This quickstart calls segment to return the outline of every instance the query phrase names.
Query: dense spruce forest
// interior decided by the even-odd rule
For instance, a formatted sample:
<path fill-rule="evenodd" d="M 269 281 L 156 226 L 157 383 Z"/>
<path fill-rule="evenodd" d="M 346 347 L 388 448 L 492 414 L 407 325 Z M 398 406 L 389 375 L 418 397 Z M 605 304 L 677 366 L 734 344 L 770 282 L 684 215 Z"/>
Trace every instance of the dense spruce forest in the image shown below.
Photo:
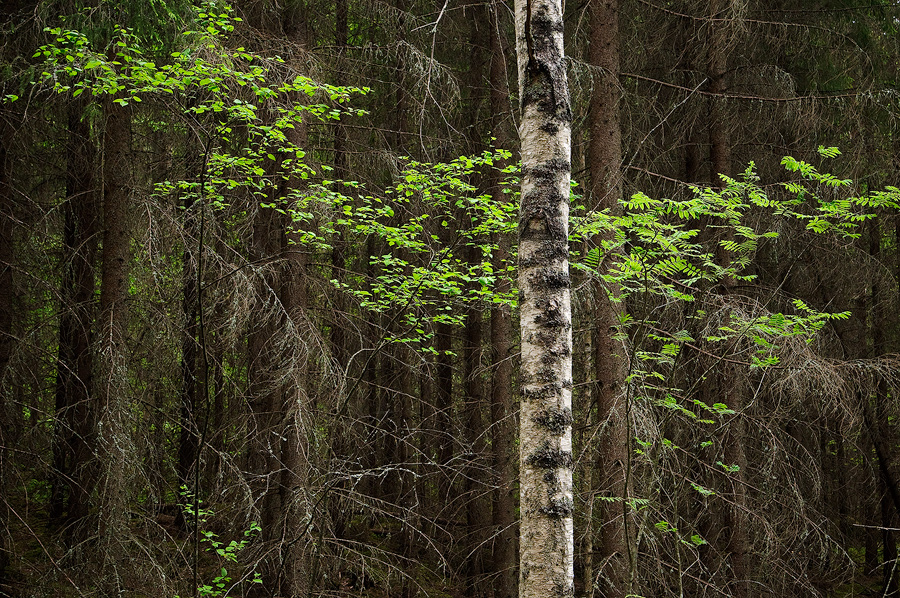
<path fill-rule="evenodd" d="M 900 495 L 900 190 L 900 4 L 870 0 L 570 0 L 564 7 L 565 65 L 568 87 L 553 88 L 561 121 L 572 122 L 568 273 L 518 275 L 538 259 L 515 257 L 531 225 L 518 225 L 521 181 L 547 176 L 520 166 L 522 106 L 538 101 L 531 86 L 519 92 L 514 7 L 505 0 L 1 0 L 0 22 L 0 597 L 243 597 L 514 598 L 519 593 L 519 515 L 520 470 L 545 462 L 572 468 L 574 497 L 544 515 L 574 517 L 574 586 L 557 593 L 592 598 L 897 596 Z M 554 359 L 572 359 L 572 376 L 551 383 L 572 395 L 573 409 L 527 416 L 551 431 L 572 428 L 572 452 L 537 449 L 519 463 L 519 414 L 541 397 L 525 384 Z M 542 333 L 520 333 L 521 282 L 541 278 L 547 288 L 571 288 L 572 314 L 546 324 L 571 332 L 573 344 L 527 367 L 524 346 Z M 534 131 L 548 138 L 559 131 L 551 122 Z M 557 30 L 535 17 L 526 28 Z"/>

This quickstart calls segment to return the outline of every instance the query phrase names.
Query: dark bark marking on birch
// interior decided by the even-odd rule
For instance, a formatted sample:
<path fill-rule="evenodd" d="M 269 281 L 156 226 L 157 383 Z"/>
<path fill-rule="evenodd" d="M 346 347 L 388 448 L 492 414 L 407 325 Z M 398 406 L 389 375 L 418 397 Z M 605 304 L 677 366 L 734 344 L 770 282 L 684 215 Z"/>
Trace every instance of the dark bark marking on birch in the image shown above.
<path fill-rule="evenodd" d="M 562 450 L 558 448 L 551 446 L 549 442 L 545 442 L 542 446 L 527 457 L 526 463 L 531 466 L 543 469 L 548 469 L 567 468 L 572 466 L 573 461 L 571 452 Z"/>
<path fill-rule="evenodd" d="M 548 263 L 550 263 L 568 258 L 568 245 L 567 241 L 554 241 L 542 243 L 538 249 L 532 253 L 530 257 L 519 260 L 519 266 L 523 269 L 527 269 L 538 266 L 543 266 Z"/>
<path fill-rule="evenodd" d="M 536 272 L 533 281 L 534 285 L 538 285 L 547 290 L 551 290 L 566 289 L 570 288 L 570 279 L 568 271 L 562 271 L 557 269 L 547 268 Z M 552 307 L 558 310 L 560 306 L 554 305 Z"/>
<path fill-rule="evenodd" d="M 545 329 L 554 329 L 565 328 L 570 325 L 569 321 L 564 315 L 558 301 L 554 300 L 545 301 L 537 301 L 535 307 L 541 312 L 535 316 L 534 322 L 538 325 Z M 556 331 L 554 330 L 553 336 L 547 341 L 551 343 L 556 340 Z"/>
<path fill-rule="evenodd" d="M 555 322 L 549 325 L 544 325 L 544 331 L 536 333 L 530 337 L 532 341 L 544 347 L 555 357 L 568 355 L 572 352 L 567 343 L 560 343 L 558 338 L 560 329 L 566 330 L 571 327 L 569 321 L 561 322 Z M 541 360 L 546 364 L 546 359 Z"/>
<path fill-rule="evenodd" d="M 543 369 L 535 374 L 535 379 L 539 382 L 548 383 L 546 382 L 551 382 L 556 379 L 553 375 L 553 372 L 557 369 L 559 365 L 558 363 L 554 363 Z M 571 387 L 571 382 L 568 382 L 565 386 L 567 388 Z"/>
<path fill-rule="evenodd" d="M 561 498 L 550 498 L 548 505 L 541 507 L 540 512 L 549 517 L 555 519 L 561 519 L 569 517 L 572 515 L 574 508 L 573 501 L 567 497 Z"/>
<path fill-rule="evenodd" d="M 526 400 L 531 400 L 542 401 L 548 398 L 557 397 L 561 394 L 562 390 L 571 386 L 571 383 L 550 383 L 537 388 L 529 388 L 527 387 L 523 389 L 523 398 Z"/>
<path fill-rule="evenodd" d="M 543 6 L 534 12 L 529 7 L 525 33 L 528 50 L 528 62 L 526 68 L 526 80 L 521 104 L 523 111 L 526 106 L 536 103 L 540 112 L 551 115 L 558 120 L 566 123 L 571 122 L 571 112 L 564 60 L 553 37 L 563 31 L 563 21 L 555 15 L 549 14 Z"/>
<path fill-rule="evenodd" d="M 533 420 L 555 435 L 562 435 L 573 422 L 573 416 L 570 408 L 566 407 L 562 409 L 549 409 L 542 412 Z"/>
<path fill-rule="evenodd" d="M 560 241 L 567 238 L 565 228 L 566 224 L 559 207 L 562 200 L 557 192 L 545 192 L 539 191 L 530 193 L 522 200 L 522 208 L 523 216 L 520 221 L 519 231 L 520 239 L 524 240 L 545 241 Z"/>
<path fill-rule="evenodd" d="M 537 181 L 538 180 L 551 184 L 555 184 L 560 172 L 570 172 L 571 165 L 569 160 L 560 158 L 554 158 L 530 167 L 523 167 L 523 177 L 527 176 Z"/>
<path fill-rule="evenodd" d="M 561 159 L 553 159 L 536 166 L 524 169 L 523 177 L 532 181 L 533 187 L 531 191 L 523 195 L 521 202 L 521 213 L 519 231 L 520 239 L 527 240 L 554 241 L 567 243 L 565 216 L 561 210 L 569 197 L 564 197 L 556 187 L 560 172 L 567 172 L 570 168 L 570 161 Z"/>

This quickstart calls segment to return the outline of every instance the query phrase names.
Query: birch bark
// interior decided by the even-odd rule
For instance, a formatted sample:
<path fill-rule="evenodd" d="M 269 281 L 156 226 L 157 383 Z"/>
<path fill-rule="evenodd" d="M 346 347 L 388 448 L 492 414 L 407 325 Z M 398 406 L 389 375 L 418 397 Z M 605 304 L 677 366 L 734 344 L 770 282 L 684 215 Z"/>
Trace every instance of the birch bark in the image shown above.
<path fill-rule="evenodd" d="M 522 396 L 520 422 L 520 491 L 521 501 L 520 598 L 574 596 L 573 556 L 574 552 L 572 478 L 571 408 L 572 376 L 570 281 L 568 267 L 568 218 L 569 208 L 571 115 L 563 52 L 562 6 L 560 0 L 517 0 L 515 4 L 517 51 L 521 116 L 519 132 L 521 145 L 522 181 L 519 229 L 519 268 Z"/>

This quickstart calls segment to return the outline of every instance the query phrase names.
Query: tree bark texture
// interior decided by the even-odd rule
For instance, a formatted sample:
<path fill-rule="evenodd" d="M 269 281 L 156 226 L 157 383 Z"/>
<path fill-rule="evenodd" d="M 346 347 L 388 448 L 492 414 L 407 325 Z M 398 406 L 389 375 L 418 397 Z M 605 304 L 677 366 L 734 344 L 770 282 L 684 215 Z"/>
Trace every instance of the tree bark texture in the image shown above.
<path fill-rule="evenodd" d="M 522 180 L 519 226 L 519 298 L 521 337 L 520 488 L 521 503 L 520 598 L 543 598 L 574 595 L 573 557 L 574 553 L 572 479 L 572 344 L 570 286 L 568 262 L 568 224 L 571 163 L 571 114 L 563 51 L 562 2 L 542 0 L 518 0 L 515 4 L 516 33 L 521 116 L 519 135 L 521 144 Z"/>
<path fill-rule="evenodd" d="M 596 209 L 613 208 L 617 205 L 621 189 L 622 143 L 619 110 L 621 92 L 619 82 L 620 63 L 619 48 L 619 0 L 591 0 L 590 5 L 591 42 L 589 48 L 589 59 L 593 74 L 589 120 L 591 135 L 589 153 L 591 204 Z"/>
<path fill-rule="evenodd" d="M 710 148 L 710 181 L 713 186 L 721 186 L 720 173 L 730 177 L 730 144 L 728 138 L 727 107 L 724 95 L 727 90 L 726 74 L 727 70 L 727 59 L 728 23 L 727 16 L 731 9 L 727 5 L 730 0 L 710 0 L 708 25 L 709 37 L 709 46 L 708 51 L 709 107 L 708 133 Z"/>
<path fill-rule="evenodd" d="M 463 401 L 461 418 L 464 423 L 466 464 L 462 487 L 462 495 L 468 529 L 461 553 L 466 557 L 460 572 L 464 578 L 464 594 L 467 598 L 487 594 L 484 577 L 489 567 L 485 549 L 491 514 L 490 508 L 486 501 L 489 497 L 483 490 L 485 483 L 485 428 L 483 414 L 484 386 L 481 368 L 482 354 L 483 322 L 481 305 L 471 304 L 466 311 L 466 320 L 462 342 L 462 387 Z M 485 102 L 484 83 L 489 77 L 489 65 L 485 51 L 490 42 L 488 37 L 488 10 L 486 5 L 478 5 L 465 9 L 468 18 L 470 57 L 468 62 L 466 111 L 468 146 L 475 155 L 486 150 L 479 126 L 480 115 Z M 474 269 L 483 258 L 480 248 L 481 240 L 476 236 L 463 251 L 463 257 Z M 458 209 L 456 219 L 459 227 L 467 227 L 471 230 L 477 223 L 472 222 L 464 209 Z M 485 187 L 489 182 L 476 176 L 476 186 Z"/>
<path fill-rule="evenodd" d="M 78 519 L 88 512 L 88 497 L 83 486 L 72 483 L 71 472 L 90 461 L 91 423 L 90 407 L 93 382 L 93 350 L 91 346 L 95 304 L 95 264 L 98 246 L 98 211 L 94 175 L 95 148 L 91 140 L 84 102 L 69 107 L 68 122 L 70 132 L 66 176 L 66 200 L 63 206 L 63 226 L 64 262 L 62 279 L 55 406 L 57 417 L 53 443 L 54 466 L 49 511 L 51 519 L 59 521 L 68 507 L 69 516 Z"/>
<path fill-rule="evenodd" d="M 196 237 L 201 245 L 199 220 L 202 216 L 198 212 L 204 209 L 202 202 L 198 197 L 191 194 L 184 199 L 184 226 L 187 233 L 183 255 L 182 290 L 182 303 L 184 320 L 182 334 L 181 374 L 182 379 L 180 412 L 179 417 L 179 439 L 177 469 L 179 485 L 193 488 L 191 473 L 196 463 L 199 452 L 200 431 L 197 419 L 198 399 L 205 389 L 201 387 L 198 350 L 201 344 L 199 335 L 199 290 L 198 281 L 199 263 L 202 258 L 196 247 L 190 247 Z M 196 168 L 186 174 L 190 177 L 197 175 Z"/>
<path fill-rule="evenodd" d="M 621 290 L 616 283 L 603 283 L 603 276 L 608 272 L 616 256 L 603 254 L 595 284 L 593 357 L 596 380 L 597 422 L 600 427 L 598 452 L 596 456 L 596 490 L 605 500 L 596 504 L 600 511 L 600 540 L 593 556 L 600 568 L 596 573 L 600 595 L 609 598 L 622 598 L 628 593 L 629 549 L 627 541 L 627 465 L 628 453 L 627 408 L 624 384 L 627 366 L 624 346 L 613 338 L 624 308 L 620 300 Z M 592 0 L 590 7 L 591 28 L 590 63 L 595 70 L 590 117 L 591 134 L 588 165 L 591 183 L 591 205 L 596 209 L 617 212 L 621 193 L 621 170 L 622 156 L 619 114 L 619 80 L 618 0 Z M 613 240 L 610 233 L 595 239 L 598 244 Z M 584 588 L 589 595 L 592 585 Z"/>
<path fill-rule="evenodd" d="M 12 428 L 7 398 L 7 373 L 14 343 L 12 326 L 14 293 L 12 272 L 15 257 L 13 235 L 13 202 L 10 144 L 11 131 L 4 121 L 0 121 L 0 513 L 2 517 L 0 532 L 0 584 L 4 584 L 7 579 L 9 566 L 11 561 L 9 524 L 11 515 L 8 505 L 7 488 L 11 486 L 9 478 L 10 466 L 6 447 L 10 446 Z"/>
<path fill-rule="evenodd" d="M 486 452 L 485 439 L 485 428 L 482 414 L 483 384 L 481 373 L 482 333 L 482 312 L 472 307 L 467 314 L 463 351 L 464 413 L 466 424 L 466 474 L 463 481 L 466 507 L 466 520 L 468 531 L 465 550 L 468 555 L 465 564 L 466 585 L 465 590 L 467 596 L 483 595 L 485 591 L 483 576 L 486 572 L 485 533 L 489 528 L 491 512 L 486 500 L 488 496 L 482 491 L 485 485 L 485 465 L 483 458 Z M 475 247 L 468 247 L 470 263 L 474 264 L 480 251 Z"/>
<path fill-rule="evenodd" d="M 130 106 L 120 106 L 107 96 L 101 109 L 104 122 L 103 159 L 103 219 L 98 334 L 95 343 L 95 371 L 92 408 L 88 425 L 91 429 L 91 463 L 77 465 L 81 471 L 74 475 L 75 483 L 81 485 L 89 498 L 96 496 L 97 530 L 92 529 L 91 518 L 73 521 L 75 540 L 86 540 L 96 533 L 99 543 L 98 551 L 111 575 L 100 582 L 107 591 L 120 591 L 118 568 L 124 552 L 121 546 L 127 536 L 127 480 L 128 462 L 133 454 L 126 391 L 127 376 L 125 360 L 128 317 L 129 274 L 131 233 L 131 201 L 134 161 L 132 153 L 132 114 Z"/>
<path fill-rule="evenodd" d="M 281 390 L 284 362 L 279 338 L 285 322 L 279 292 L 283 276 L 281 260 L 282 245 L 281 241 L 284 231 L 281 215 L 275 210 L 267 207 L 257 206 L 253 224 L 253 261 L 261 266 L 257 276 L 258 309 L 263 313 L 262 321 L 250 334 L 248 347 L 250 364 L 249 393 L 249 413 L 251 424 L 251 440 L 248 451 L 247 471 L 249 483 L 259 512 L 262 540 L 267 542 L 278 538 L 277 524 L 280 513 L 277 502 L 278 488 L 276 472 L 280 470 L 279 458 L 280 452 L 279 418 L 281 414 Z M 277 165 L 269 165 L 273 173 L 277 172 Z"/>
<path fill-rule="evenodd" d="M 307 411 L 312 403 L 310 396 L 308 355 L 299 372 L 299 377 L 284 388 L 283 421 L 284 428 L 280 459 L 284 465 L 280 487 L 284 512 L 284 537 L 281 558 L 284 580 L 279 589 L 283 595 L 300 598 L 307 596 L 310 588 L 310 540 L 298 535 L 306 529 L 312 510 L 309 488 L 310 466 L 310 449 L 305 421 L 310 420 Z M 308 254 L 301 243 L 302 233 L 289 224 L 284 237 L 286 260 L 286 274 L 281 285 L 281 300 L 296 337 L 304 337 L 309 324 Z M 306 20 L 302 17 L 305 1 L 286 5 L 283 21 L 284 30 L 289 34 L 293 33 L 295 42 L 305 50 L 308 46 L 308 32 Z M 285 132 L 289 142 L 298 148 L 306 148 L 308 144 L 308 128 L 304 120 Z M 280 195 L 285 196 L 301 187 L 304 183 L 300 177 L 294 176 L 286 180 Z"/>
<path fill-rule="evenodd" d="M 492 569 L 498 580 L 495 584 L 495 598 L 513 598 L 518 595 L 517 554 L 517 534 L 515 512 L 514 482 L 516 478 L 515 441 L 516 436 L 515 413 L 512 390 L 514 342 L 512 316 L 509 306 L 494 303 L 490 316 L 490 342 L 492 349 L 491 408 L 491 435 L 492 469 L 496 477 L 492 503 L 492 525 L 495 536 L 492 545 Z M 501 23 L 503 4 L 498 0 L 492 0 L 490 7 L 490 100 L 491 128 L 498 147 L 505 148 L 509 147 L 511 134 L 507 134 L 510 112 L 508 79 Z M 493 239 L 498 249 L 494 256 L 494 270 L 502 273 L 511 257 L 510 235 L 494 233 Z M 499 172 L 492 171 L 489 189 L 496 201 L 504 197 Z M 496 291 L 501 294 L 510 292 L 510 284 L 506 276 L 500 276 Z"/>

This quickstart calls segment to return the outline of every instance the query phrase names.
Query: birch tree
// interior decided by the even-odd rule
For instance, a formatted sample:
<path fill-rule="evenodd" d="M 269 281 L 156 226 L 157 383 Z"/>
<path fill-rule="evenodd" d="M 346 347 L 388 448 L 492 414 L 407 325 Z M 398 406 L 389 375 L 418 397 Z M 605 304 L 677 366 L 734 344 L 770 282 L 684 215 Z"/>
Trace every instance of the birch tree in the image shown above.
<path fill-rule="evenodd" d="M 568 218 L 569 210 L 571 114 L 563 53 L 562 9 L 560 0 L 517 0 L 515 6 L 518 68 L 521 118 L 519 132 L 521 145 L 522 181 L 519 227 L 519 268 L 522 396 L 520 422 L 521 537 L 520 560 L 520 598 L 573 596 L 573 519 L 571 426 L 572 358 L 570 284 L 568 265 Z"/>

